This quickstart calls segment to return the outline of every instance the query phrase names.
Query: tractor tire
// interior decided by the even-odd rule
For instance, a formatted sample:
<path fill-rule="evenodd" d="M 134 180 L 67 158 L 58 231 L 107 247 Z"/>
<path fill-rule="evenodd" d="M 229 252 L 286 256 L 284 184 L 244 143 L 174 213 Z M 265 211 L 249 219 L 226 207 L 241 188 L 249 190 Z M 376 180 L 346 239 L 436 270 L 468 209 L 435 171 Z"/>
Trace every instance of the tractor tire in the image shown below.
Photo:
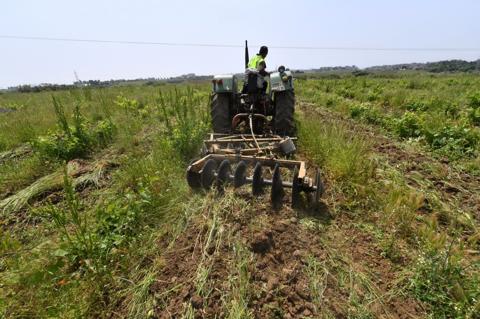
<path fill-rule="evenodd" d="M 214 133 L 231 133 L 231 126 L 230 103 L 231 99 L 229 94 L 222 94 L 216 93 L 212 95 L 211 104 L 211 117 L 212 125 Z"/>
<path fill-rule="evenodd" d="M 275 93 L 275 111 L 274 122 L 275 134 L 282 136 L 296 136 L 296 130 L 294 118 L 295 102 L 295 96 L 294 91 L 290 90 L 291 91 L 284 91 Z"/>

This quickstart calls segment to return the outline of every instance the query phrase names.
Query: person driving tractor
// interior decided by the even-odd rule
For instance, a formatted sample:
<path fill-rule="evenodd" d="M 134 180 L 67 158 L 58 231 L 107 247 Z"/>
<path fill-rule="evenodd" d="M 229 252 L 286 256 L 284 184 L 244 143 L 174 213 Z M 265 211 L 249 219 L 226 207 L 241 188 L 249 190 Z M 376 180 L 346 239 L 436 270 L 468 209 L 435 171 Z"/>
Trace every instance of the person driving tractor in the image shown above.
<path fill-rule="evenodd" d="M 268 75 L 269 77 L 270 73 L 266 71 L 266 66 L 265 59 L 268 53 L 268 47 L 264 46 L 261 46 L 259 53 L 250 59 L 247 65 L 247 71 L 246 69 L 247 78 L 249 73 L 253 70 L 254 73 L 258 72 L 258 87 L 265 93 L 268 86 L 268 82 L 263 78 Z M 247 81 L 246 80 L 242 92 L 246 94 L 247 88 Z"/>
<path fill-rule="evenodd" d="M 268 47 L 263 45 L 260 49 L 258 54 L 251 58 L 248 64 L 248 68 L 255 69 L 257 69 L 262 76 L 266 76 L 269 74 L 266 70 L 266 66 L 265 59 L 268 54 Z"/>

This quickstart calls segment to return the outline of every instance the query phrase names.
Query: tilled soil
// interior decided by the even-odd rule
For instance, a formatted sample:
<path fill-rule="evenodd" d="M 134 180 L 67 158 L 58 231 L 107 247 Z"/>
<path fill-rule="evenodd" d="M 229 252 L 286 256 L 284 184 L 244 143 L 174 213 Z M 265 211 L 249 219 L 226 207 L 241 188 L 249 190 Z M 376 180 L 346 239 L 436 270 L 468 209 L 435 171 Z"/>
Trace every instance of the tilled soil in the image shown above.
<path fill-rule="evenodd" d="M 248 309 L 254 318 L 316 318 L 327 312 L 337 318 L 348 318 L 350 311 L 349 306 L 351 295 L 350 288 L 339 281 L 337 271 L 331 264 L 342 255 L 344 266 L 361 273 L 372 274 L 377 300 L 370 301 L 369 310 L 378 317 L 391 318 L 405 318 L 418 317 L 423 310 L 415 301 L 399 296 L 387 294 L 393 287 L 389 285 L 396 277 L 393 265 L 389 260 L 381 256 L 380 250 L 369 236 L 355 227 L 338 227 L 333 224 L 350 225 L 348 220 L 335 221 L 322 232 L 315 231 L 305 226 L 303 221 L 307 219 L 318 218 L 317 222 L 324 219 L 320 212 L 312 211 L 297 211 L 289 208 L 287 202 L 280 211 L 272 211 L 266 195 L 263 202 L 256 200 L 248 210 L 239 215 L 233 206 L 223 217 L 221 224 L 225 230 L 230 231 L 230 236 L 226 237 L 216 249 L 202 246 L 209 233 L 204 216 L 193 219 L 189 226 L 170 247 L 164 255 L 165 266 L 150 290 L 157 298 L 156 318 L 181 318 L 190 304 L 196 318 L 225 318 L 229 310 L 228 296 L 231 292 L 230 280 L 235 273 L 233 266 L 235 243 L 239 243 L 248 249 L 251 257 L 248 266 L 249 277 L 248 298 Z M 325 266 L 325 286 L 321 295 L 315 295 L 312 289 L 312 283 L 323 279 L 309 277 L 307 273 L 308 262 L 313 259 Z M 195 282 L 200 264 L 208 258 L 212 266 L 207 279 L 210 292 L 205 296 L 198 293 L 198 286 Z M 249 195 L 239 194 L 250 200 Z M 330 253 L 335 250 L 335 257 Z"/>

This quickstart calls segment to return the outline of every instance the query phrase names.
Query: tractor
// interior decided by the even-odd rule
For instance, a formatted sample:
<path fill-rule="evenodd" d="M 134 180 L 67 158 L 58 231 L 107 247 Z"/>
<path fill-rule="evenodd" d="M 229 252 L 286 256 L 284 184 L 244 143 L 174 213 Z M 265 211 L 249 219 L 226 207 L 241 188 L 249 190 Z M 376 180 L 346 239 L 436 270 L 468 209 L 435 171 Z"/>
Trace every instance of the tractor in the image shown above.
<path fill-rule="evenodd" d="M 252 115 L 252 128 L 254 134 L 275 134 L 281 136 L 294 136 L 296 132 L 294 118 L 295 98 L 292 73 L 283 66 L 278 67 L 278 71 L 270 74 L 269 78 L 268 93 L 265 85 L 266 81 L 257 69 L 248 69 L 248 47 L 246 43 L 245 54 L 245 71 L 244 82 L 242 90 L 238 91 L 238 80 L 236 75 L 214 75 L 212 82 L 211 113 L 213 133 L 244 133 L 249 131 L 249 116 Z"/>
<path fill-rule="evenodd" d="M 291 71 L 281 65 L 276 72 L 269 73 L 269 84 L 257 69 L 248 69 L 248 46 L 246 42 L 245 51 L 245 70 L 242 88 L 239 92 L 239 78 L 235 75 L 215 75 L 212 80 L 212 89 L 210 110 L 213 131 L 204 141 L 201 153 L 201 158 L 193 160 L 188 167 L 186 176 L 189 186 L 194 189 L 215 189 L 222 193 L 227 185 L 232 184 L 235 189 L 251 183 L 253 196 L 260 196 L 266 186 L 271 186 L 271 200 L 274 208 L 280 208 L 285 195 L 284 188 L 291 188 L 291 206 L 298 206 L 301 200 L 301 192 L 313 194 L 313 201 L 318 202 L 324 190 L 318 169 L 314 178 L 308 178 L 305 161 L 293 160 L 296 150 L 296 131 L 294 117 L 295 106 L 294 79 Z M 292 171 L 292 182 L 283 181 L 281 167 Z"/>

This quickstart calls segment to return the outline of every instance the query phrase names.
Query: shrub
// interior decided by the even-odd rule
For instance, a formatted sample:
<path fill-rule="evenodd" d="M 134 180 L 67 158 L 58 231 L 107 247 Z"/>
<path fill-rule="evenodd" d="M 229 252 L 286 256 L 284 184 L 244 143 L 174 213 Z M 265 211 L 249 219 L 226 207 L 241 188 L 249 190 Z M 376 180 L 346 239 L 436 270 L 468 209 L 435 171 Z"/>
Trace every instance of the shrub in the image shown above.
<path fill-rule="evenodd" d="M 460 109 L 458 105 L 454 103 L 449 103 L 451 104 L 446 105 L 444 111 L 447 116 L 449 116 L 454 119 L 458 119 L 460 115 Z"/>
<path fill-rule="evenodd" d="M 367 104 L 358 104 L 360 105 L 355 105 L 350 108 L 350 114 L 352 118 L 361 119 L 366 121 L 367 123 L 381 125 L 385 122 L 383 117 L 378 110 L 379 109 L 374 108 Z"/>
<path fill-rule="evenodd" d="M 135 112 L 144 107 L 145 106 L 138 101 L 139 100 L 134 99 L 130 99 L 122 95 L 120 95 L 115 99 L 114 104 L 123 109 L 129 111 L 135 111 Z"/>
<path fill-rule="evenodd" d="M 471 124 L 476 126 L 480 126 L 480 108 L 471 108 L 468 112 L 468 118 Z"/>
<path fill-rule="evenodd" d="M 338 90 L 337 94 L 347 99 L 351 99 L 355 98 L 355 96 L 354 92 L 350 89 L 346 88 L 341 88 L 343 89 Z"/>
<path fill-rule="evenodd" d="M 422 132 L 422 122 L 418 115 L 412 112 L 408 111 L 403 114 L 401 118 L 393 120 L 393 127 L 395 132 L 399 137 L 404 138 L 419 137 Z"/>
<path fill-rule="evenodd" d="M 474 156 L 480 137 L 473 129 L 464 125 L 460 126 L 445 126 L 438 131 L 434 132 L 426 131 L 425 136 L 426 140 L 430 146 L 441 154 L 445 155 L 453 159 L 457 159 L 464 156 Z"/>
<path fill-rule="evenodd" d="M 107 145 L 113 138 L 114 134 L 116 131 L 116 127 L 113 122 L 109 119 L 106 120 L 98 121 L 95 127 L 94 127 L 92 131 L 90 141 L 91 139 L 92 143 L 102 147 Z"/>
<path fill-rule="evenodd" d="M 73 114 L 73 127 L 69 124 L 65 114 L 63 105 L 57 100 L 53 98 L 54 107 L 57 118 L 57 123 L 58 129 L 44 136 L 37 137 L 32 143 L 34 149 L 44 156 L 62 159 L 67 161 L 75 158 L 84 157 L 94 146 L 104 146 L 112 139 L 115 128 L 114 124 L 109 120 L 105 120 L 97 122 L 96 126 L 89 130 L 86 124 L 86 120 L 81 113 L 79 103 L 75 106 Z"/>
<path fill-rule="evenodd" d="M 480 108 L 480 92 L 476 92 L 476 93 L 470 95 L 469 98 L 468 104 L 471 108 L 476 109 Z"/>
<path fill-rule="evenodd" d="M 326 99 L 325 106 L 330 108 L 334 107 L 337 103 L 337 99 L 334 97 L 329 97 Z"/>
<path fill-rule="evenodd" d="M 480 92 L 476 92 L 478 93 L 473 94 L 469 97 L 469 101 L 468 104 L 470 108 L 468 112 L 468 117 L 472 125 L 480 126 Z"/>
<path fill-rule="evenodd" d="M 58 257 L 68 257 L 72 264 L 78 267 L 82 260 L 89 259 L 96 263 L 97 258 L 93 258 L 97 255 L 98 246 L 94 244 L 97 242 L 92 232 L 92 228 L 87 219 L 82 202 L 77 197 L 74 187 L 65 167 L 64 176 L 64 181 L 65 207 L 50 205 L 43 209 L 43 214 L 51 218 L 56 229 L 60 235 L 61 243 L 60 248 L 54 253 Z"/>
<path fill-rule="evenodd" d="M 84 140 L 79 139 L 75 134 L 69 136 L 61 132 L 53 132 L 49 134 L 44 136 L 40 136 L 32 143 L 35 150 L 39 152 L 42 156 L 57 158 L 62 159 L 67 161 L 74 158 L 82 157 L 87 154 L 88 146 L 88 142 Z"/>
<path fill-rule="evenodd" d="M 188 89 L 184 94 L 176 90 L 167 94 L 160 93 L 158 99 L 158 105 L 161 120 L 164 124 L 166 129 L 166 134 L 174 149 L 178 151 L 181 156 L 185 159 L 190 159 L 198 153 L 198 146 L 205 135 L 209 126 L 209 120 L 205 100 L 201 96 L 194 94 L 193 89 Z"/>
<path fill-rule="evenodd" d="M 145 206 L 150 202 L 147 194 L 142 187 L 138 194 L 128 193 L 125 196 L 104 205 L 96 210 L 95 217 L 97 224 L 95 234 L 98 238 L 100 247 L 102 247 L 105 252 L 109 252 L 113 248 L 119 247 L 134 235 L 139 225 L 139 220 Z"/>
<path fill-rule="evenodd" d="M 373 89 L 375 90 L 369 90 L 367 95 L 367 99 L 369 102 L 373 102 L 379 99 L 380 95 L 380 91 L 379 93 L 378 90 Z"/>
<path fill-rule="evenodd" d="M 428 106 L 425 102 L 421 101 L 408 101 L 404 106 L 405 109 L 409 111 L 416 112 L 420 111 L 424 111 L 428 110 Z"/>
<path fill-rule="evenodd" d="M 364 105 L 360 104 L 361 105 L 355 105 L 350 108 L 350 116 L 355 119 L 357 118 L 361 118 L 363 115 L 363 114 L 367 112 L 368 108 Z"/>
<path fill-rule="evenodd" d="M 413 275 L 410 281 L 410 288 L 415 296 L 420 300 L 431 305 L 434 318 L 475 318 L 475 313 L 477 305 L 477 301 L 480 296 L 480 278 L 474 273 L 468 273 L 467 271 L 470 266 L 464 265 L 464 250 L 458 245 L 454 245 L 454 242 L 446 243 L 446 237 L 439 234 L 432 230 L 425 227 L 422 231 L 424 238 L 424 251 L 418 260 L 415 266 Z"/>
<path fill-rule="evenodd" d="M 60 248 L 54 253 L 58 257 L 67 257 L 73 270 L 80 268 L 86 271 L 101 272 L 109 262 L 108 257 L 112 249 L 126 244 L 136 233 L 139 228 L 141 216 L 150 204 L 150 197 L 148 189 L 140 187 L 138 193 L 128 192 L 124 195 L 111 200 L 93 211 L 93 216 L 89 215 L 84 203 L 78 198 L 71 180 L 65 170 L 64 181 L 65 206 L 50 205 L 42 210 L 43 215 L 52 219 L 53 224 L 61 239 Z"/>

